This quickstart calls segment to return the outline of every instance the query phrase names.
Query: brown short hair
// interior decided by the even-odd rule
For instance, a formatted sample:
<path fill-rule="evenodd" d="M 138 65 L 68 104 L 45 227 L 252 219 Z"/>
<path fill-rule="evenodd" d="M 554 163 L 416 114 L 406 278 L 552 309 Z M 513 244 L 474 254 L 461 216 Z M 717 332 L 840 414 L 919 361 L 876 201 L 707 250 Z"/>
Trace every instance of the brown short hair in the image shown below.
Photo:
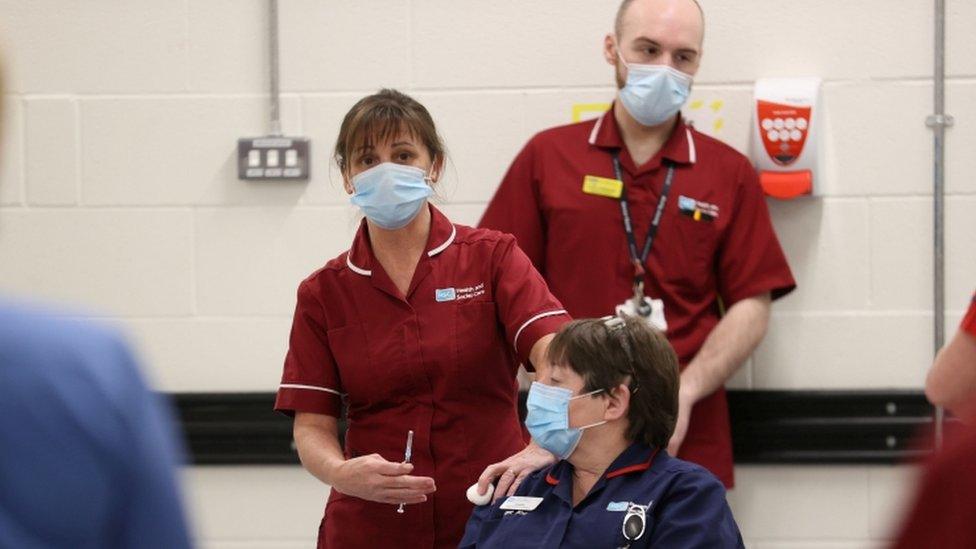
<path fill-rule="evenodd" d="M 557 334 L 548 348 L 547 357 L 552 365 L 569 367 L 584 379 L 583 393 L 601 389 L 609 391 L 624 383 L 630 387 L 631 395 L 628 413 L 629 426 L 626 435 L 630 441 L 639 440 L 651 446 L 665 447 L 670 439 L 677 418 L 679 380 L 678 361 L 674 350 L 661 332 L 651 327 L 642 319 L 632 317 L 620 318 L 612 317 L 609 321 L 602 319 L 580 319 L 565 325 Z"/>
<path fill-rule="evenodd" d="M 393 89 L 382 89 L 377 93 L 363 98 L 356 103 L 344 117 L 335 147 L 334 158 L 341 171 L 346 174 L 350 154 L 359 147 L 389 140 L 405 130 L 420 139 L 426 147 L 433 161 L 444 158 L 445 152 L 443 142 L 438 134 L 432 117 L 424 106 L 409 96 Z"/>

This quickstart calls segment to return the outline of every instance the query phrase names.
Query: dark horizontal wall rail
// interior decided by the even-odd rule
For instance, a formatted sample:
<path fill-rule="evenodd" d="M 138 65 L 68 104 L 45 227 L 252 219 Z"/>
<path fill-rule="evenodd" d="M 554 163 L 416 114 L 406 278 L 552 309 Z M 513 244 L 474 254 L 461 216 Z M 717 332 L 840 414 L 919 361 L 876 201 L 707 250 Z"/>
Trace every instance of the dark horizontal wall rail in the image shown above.
<path fill-rule="evenodd" d="M 931 452 L 933 441 L 930 433 L 934 412 L 921 392 L 870 391 L 728 391 L 736 463 L 761 464 L 794 463 L 895 463 L 919 458 Z M 274 393 L 177 393 L 170 395 L 178 412 L 192 462 L 196 464 L 282 464 L 299 463 L 293 444 L 290 419 L 272 410 L 275 397 Z"/>
<path fill-rule="evenodd" d="M 839 391 L 728 391 L 733 437 L 733 449 L 736 463 L 894 463 L 919 459 L 933 450 L 932 430 L 934 411 L 921 392 Z"/>

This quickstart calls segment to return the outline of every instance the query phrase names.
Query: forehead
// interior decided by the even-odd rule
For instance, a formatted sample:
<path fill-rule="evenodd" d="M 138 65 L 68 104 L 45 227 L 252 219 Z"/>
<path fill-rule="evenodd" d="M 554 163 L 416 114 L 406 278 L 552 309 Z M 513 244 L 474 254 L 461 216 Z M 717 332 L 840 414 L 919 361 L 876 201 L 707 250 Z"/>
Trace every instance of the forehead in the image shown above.
<path fill-rule="evenodd" d="M 567 364 L 561 363 L 561 364 L 552 364 L 552 375 L 556 376 L 564 384 L 583 384 L 583 378 Z"/>
<path fill-rule="evenodd" d="M 416 131 L 405 122 L 401 121 L 376 121 L 361 125 L 350 137 L 351 150 L 358 150 L 368 148 L 380 148 L 403 144 L 421 146 L 421 140 Z"/>
<path fill-rule="evenodd" d="M 642 38 L 652 40 L 666 47 L 683 48 L 700 48 L 703 36 L 703 18 L 697 4 L 691 0 L 636 0 L 627 7 L 622 16 L 619 39 L 625 44 Z"/>

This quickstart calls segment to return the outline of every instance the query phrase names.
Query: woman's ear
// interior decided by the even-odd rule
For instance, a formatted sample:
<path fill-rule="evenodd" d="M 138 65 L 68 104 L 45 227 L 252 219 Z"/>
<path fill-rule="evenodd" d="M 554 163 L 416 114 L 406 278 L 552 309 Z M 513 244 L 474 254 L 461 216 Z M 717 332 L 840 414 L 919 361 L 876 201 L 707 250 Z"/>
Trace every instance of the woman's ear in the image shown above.
<path fill-rule="evenodd" d="M 356 191 L 351 181 L 351 179 L 345 171 L 342 172 L 344 190 L 350 195 L 351 195 Z"/>
<path fill-rule="evenodd" d="M 442 155 L 438 155 L 434 160 L 431 170 L 430 178 L 432 182 L 436 183 L 440 178 L 443 172 L 444 164 L 444 158 Z"/>
<path fill-rule="evenodd" d="M 604 420 L 611 421 L 627 417 L 630 405 L 631 392 L 629 388 L 626 384 L 620 384 L 609 392 L 607 396 L 607 407 L 604 414 Z"/>

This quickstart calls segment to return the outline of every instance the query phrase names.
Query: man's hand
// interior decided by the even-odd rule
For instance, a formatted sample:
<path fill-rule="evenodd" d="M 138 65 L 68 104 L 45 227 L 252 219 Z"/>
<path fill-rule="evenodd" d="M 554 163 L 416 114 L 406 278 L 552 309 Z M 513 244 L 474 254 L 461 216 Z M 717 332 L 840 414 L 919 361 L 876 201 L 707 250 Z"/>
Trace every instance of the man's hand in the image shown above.
<path fill-rule="evenodd" d="M 691 396 L 686 392 L 679 392 L 679 401 L 677 418 L 674 430 L 667 447 L 667 451 L 671 456 L 676 457 L 687 433 L 691 412 L 695 402 Z"/>
<path fill-rule="evenodd" d="M 706 339 L 701 349 L 682 372 L 680 382 L 678 415 L 674 432 L 668 444 L 668 452 L 675 457 L 685 439 L 693 406 L 725 384 L 754 350 L 765 334 L 769 319 L 771 299 L 769 292 L 738 301 L 728 308 L 725 314 Z"/>
<path fill-rule="evenodd" d="M 496 501 L 499 497 L 514 495 L 519 486 L 528 475 L 551 464 L 556 462 L 555 456 L 532 442 L 526 448 L 501 462 L 489 465 L 480 476 L 478 482 L 478 495 L 485 495 L 489 484 L 493 482 L 495 478 L 499 478 L 492 501 Z"/>

